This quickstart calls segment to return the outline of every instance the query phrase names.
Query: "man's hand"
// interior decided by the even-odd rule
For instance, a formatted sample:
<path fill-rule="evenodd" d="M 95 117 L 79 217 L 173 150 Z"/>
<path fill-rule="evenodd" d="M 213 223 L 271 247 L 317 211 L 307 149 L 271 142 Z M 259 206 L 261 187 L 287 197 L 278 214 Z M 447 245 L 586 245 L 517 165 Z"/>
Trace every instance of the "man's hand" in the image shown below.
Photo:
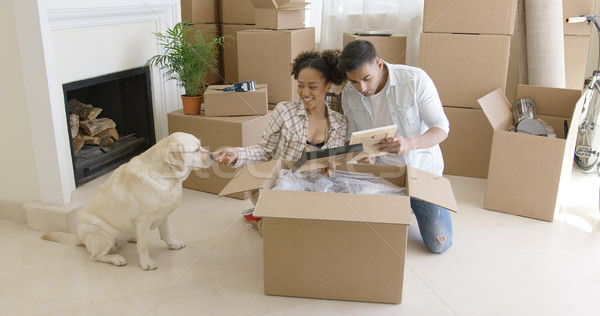
<path fill-rule="evenodd" d="M 214 159 L 217 162 L 224 165 L 229 165 L 236 161 L 238 157 L 238 152 L 236 148 L 224 148 L 213 153 Z"/>
<path fill-rule="evenodd" d="M 412 150 L 416 149 L 413 143 L 411 138 L 405 138 L 401 136 L 396 136 L 389 138 L 387 138 L 376 145 L 376 147 L 379 151 L 383 151 L 396 154 L 404 154 Z"/>

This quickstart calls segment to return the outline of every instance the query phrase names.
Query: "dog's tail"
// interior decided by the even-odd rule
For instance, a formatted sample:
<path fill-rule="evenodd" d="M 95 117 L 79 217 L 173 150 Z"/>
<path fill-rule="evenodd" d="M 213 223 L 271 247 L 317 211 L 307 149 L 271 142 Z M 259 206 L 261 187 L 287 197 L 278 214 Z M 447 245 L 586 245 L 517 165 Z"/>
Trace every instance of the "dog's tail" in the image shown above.
<path fill-rule="evenodd" d="M 82 246 L 84 245 L 77 235 L 61 232 L 52 232 L 50 233 L 44 234 L 44 235 L 40 237 L 45 240 L 47 240 L 61 243 L 70 246 Z"/>

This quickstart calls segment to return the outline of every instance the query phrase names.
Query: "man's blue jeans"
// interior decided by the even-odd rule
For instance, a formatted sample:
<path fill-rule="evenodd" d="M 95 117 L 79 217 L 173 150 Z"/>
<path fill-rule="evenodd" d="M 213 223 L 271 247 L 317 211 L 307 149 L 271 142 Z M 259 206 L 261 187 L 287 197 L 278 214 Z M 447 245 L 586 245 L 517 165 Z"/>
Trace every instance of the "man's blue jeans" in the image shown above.
<path fill-rule="evenodd" d="M 431 251 L 435 253 L 442 253 L 448 250 L 452 244 L 452 225 L 450 215 L 448 210 L 432 204 L 411 197 L 410 200 L 412 209 L 417 219 L 420 233 L 425 244 L 429 249 Z"/>

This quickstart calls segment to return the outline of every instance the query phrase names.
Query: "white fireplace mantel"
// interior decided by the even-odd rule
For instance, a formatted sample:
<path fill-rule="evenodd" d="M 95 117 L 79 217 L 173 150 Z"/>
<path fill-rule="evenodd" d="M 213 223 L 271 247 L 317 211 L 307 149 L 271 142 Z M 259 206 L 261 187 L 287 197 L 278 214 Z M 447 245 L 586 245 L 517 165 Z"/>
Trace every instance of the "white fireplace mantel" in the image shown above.
<path fill-rule="evenodd" d="M 135 23 L 154 23 L 153 32 L 161 32 L 180 21 L 180 0 L 39 0 L 37 1 L 13 1 L 25 87 L 26 100 L 30 123 L 41 203 L 57 205 L 66 205 L 70 203 L 75 186 L 62 85 L 60 74 L 65 73 L 64 69 L 57 68 L 57 59 L 60 60 L 60 51 L 53 41 L 53 31 L 75 29 L 79 31 L 85 28 L 91 29 L 111 25 L 135 25 Z M 168 135 L 167 120 L 167 113 L 180 108 L 179 91 L 175 83 L 171 81 L 165 81 L 160 72 L 152 69 L 152 89 L 154 120 L 157 140 Z M 120 61 L 108 62 L 108 66 L 93 75 L 97 76 L 126 69 L 110 69 L 126 63 Z M 159 47 L 154 39 L 149 39 L 153 41 L 150 46 L 153 54 L 159 53 Z M 91 63 L 98 64 L 98 60 L 92 60 Z M 80 80 L 88 78 L 68 78 Z"/>

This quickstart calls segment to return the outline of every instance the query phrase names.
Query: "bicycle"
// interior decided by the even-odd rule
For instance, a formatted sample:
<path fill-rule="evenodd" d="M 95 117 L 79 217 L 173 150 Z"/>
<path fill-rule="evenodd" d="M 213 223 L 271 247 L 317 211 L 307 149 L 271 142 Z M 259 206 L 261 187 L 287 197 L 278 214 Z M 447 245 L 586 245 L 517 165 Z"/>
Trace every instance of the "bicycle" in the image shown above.
<path fill-rule="evenodd" d="M 576 167 L 583 172 L 588 173 L 595 171 L 600 175 L 600 168 L 598 168 L 600 157 L 600 125 L 598 122 L 600 110 L 600 70 L 595 70 L 592 77 L 584 87 L 583 95 L 584 97 L 583 112 L 578 127 L 578 134 L 574 158 Z M 597 15 L 586 15 L 578 17 L 567 18 L 566 23 L 581 23 L 585 22 L 589 25 L 593 23 L 597 30 L 600 39 L 600 24 L 596 19 Z M 600 68 L 600 55 L 599 57 L 598 68 Z"/>

